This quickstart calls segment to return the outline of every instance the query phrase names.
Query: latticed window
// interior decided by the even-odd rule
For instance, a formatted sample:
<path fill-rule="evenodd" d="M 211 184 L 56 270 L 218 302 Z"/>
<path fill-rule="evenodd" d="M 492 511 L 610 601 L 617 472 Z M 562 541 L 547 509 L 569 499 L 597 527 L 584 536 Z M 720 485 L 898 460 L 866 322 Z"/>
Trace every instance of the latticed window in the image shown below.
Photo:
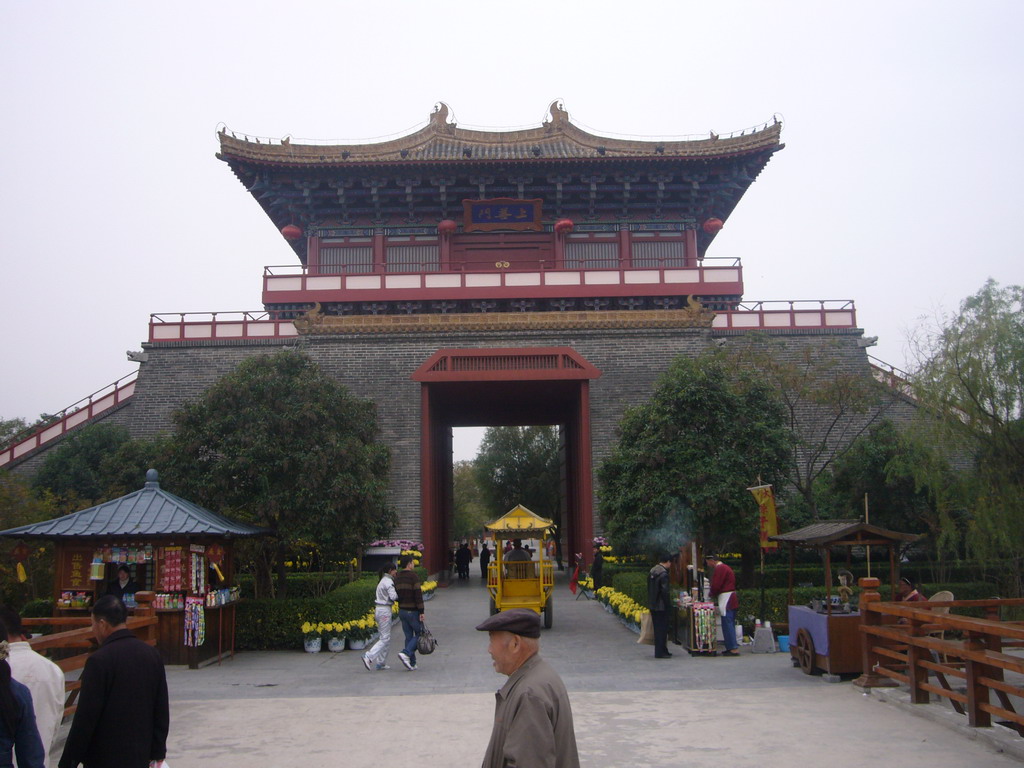
<path fill-rule="evenodd" d="M 576 240 L 570 239 L 565 243 L 564 258 L 564 267 L 572 269 L 619 269 L 619 247 L 617 241 L 604 241 Z"/>
<path fill-rule="evenodd" d="M 440 258 L 440 252 L 438 243 L 394 246 L 388 245 L 386 255 L 387 272 L 435 272 L 439 270 Z"/>
<path fill-rule="evenodd" d="M 685 267 L 685 248 L 683 239 L 664 239 L 638 240 L 635 235 L 631 246 L 632 254 L 632 263 L 634 267 Z"/>
<path fill-rule="evenodd" d="M 322 274 L 362 273 L 373 272 L 373 249 L 371 244 L 366 246 L 328 247 L 321 247 L 319 253 L 320 266 L 318 271 Z"/>

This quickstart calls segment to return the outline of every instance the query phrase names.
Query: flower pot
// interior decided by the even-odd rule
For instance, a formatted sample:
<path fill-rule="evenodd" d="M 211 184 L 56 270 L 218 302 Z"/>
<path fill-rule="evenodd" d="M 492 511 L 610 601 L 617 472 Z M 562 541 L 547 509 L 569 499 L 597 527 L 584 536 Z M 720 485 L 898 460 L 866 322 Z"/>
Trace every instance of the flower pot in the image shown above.
<path fill-rule="evenodd" d="M 352 650 L 361 650 L 365 648 L 367 644 L 367 640 L 363 639 L 348 638 L 348 648 Z"/>
<path fill-rule="evenodd" d="M 308 653 L 318 653 L 321 651 L 322 643 L 322 638 L 320 637 L 309 639 L 304 639 L 304 650 Z"/>
<path fill-rule="evenodd" d="M 343 637 L 332 637 L 328 639 L 327 647 L 330 652 L 337 653 L 345 650 L 346 646 L 346 638 L 342 636 Z"/>
<path fill-rule="evenodd" d="M 424 601 L 428 601 L 434 598 L 435 592 L 433 591 L 429 591 L 431 592 L 426 592 L 422 594 L 422 597 Z"/>

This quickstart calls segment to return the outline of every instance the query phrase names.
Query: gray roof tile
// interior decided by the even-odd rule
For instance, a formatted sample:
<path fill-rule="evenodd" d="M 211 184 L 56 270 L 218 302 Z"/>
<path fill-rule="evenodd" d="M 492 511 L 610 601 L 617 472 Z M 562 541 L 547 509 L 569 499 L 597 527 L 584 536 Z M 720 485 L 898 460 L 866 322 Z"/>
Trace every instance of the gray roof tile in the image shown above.
<path fill-rule="evenodd" d="M 161 490 L 155 470 L 149 470 L 146 483 L 141 490 L 59 518 L 0 531 L 2 537 L 57 539 L 92 536 L 125 537 L 191 535 L 224 536 L 252 536 L 268 534 L 267 530 L 229 519 L 168 492 Z"/>

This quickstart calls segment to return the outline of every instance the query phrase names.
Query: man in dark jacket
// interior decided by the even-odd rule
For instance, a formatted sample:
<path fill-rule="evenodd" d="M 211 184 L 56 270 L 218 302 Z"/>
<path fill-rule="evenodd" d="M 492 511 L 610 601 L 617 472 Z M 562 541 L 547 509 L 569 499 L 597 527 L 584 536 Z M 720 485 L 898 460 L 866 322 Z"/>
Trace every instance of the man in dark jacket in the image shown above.
<path fill-rule="evenodd" d="M 488 566 L 491 559 L 491 552 L 485 542 L 482 546 L 479 559 L 480 562 L 481 578 L 486 580 L 487 576 Z"/>
<path fill-rule="evenodd" d="M 660 559 L 658 564 L 651 569 L 648 576 L 648 607 L 651 613 L 654 636 L 654 644 L 655 658 L 670 658 L 672 654 L 667 649 L 667 636 L 669 625 L 669 612 L 671 608 L 671 599 L 669 591 L 669 566 L 671 562 L 671 555 L 665 553 Z"/>
<path fill-rule="evenodd" d="M 140 640 L 126 627 L 127 610 L 122 602 L 110 594 L 97 599 L 92 611 L 92 630 L 101 646 L 87 660 L 82 674 L 79 702 L 58 768 L 77 768 L 81 763 L 87 768 L 147 768 L 151 761 L 162 761 L 166 755 L 166 742 L 169 726 L 169 703 L 164 664 L 157 650 Z"/>
<path fill-rule="evenodd" d="M 413 671 L 417 669 L 416 653 L 418 637 L 423 628 L 424 616 L 424 604 L 420 581 L 414 570 L 415 561 L 412 555 L 401 555 L 399 562 L 399 571 L 394 580 L 395 589 L 398 596 L 399 614 L 405 637 L 405 646 L 397 655 L 407 670 Z"/>
<path fill-rule="evenodd" d="M 472 554 L 466 542 L 463 542 L 457 551 L 455 556 L 455 560 L 459 579 L 469 579 L 469 569 L 472 558 Z"/>

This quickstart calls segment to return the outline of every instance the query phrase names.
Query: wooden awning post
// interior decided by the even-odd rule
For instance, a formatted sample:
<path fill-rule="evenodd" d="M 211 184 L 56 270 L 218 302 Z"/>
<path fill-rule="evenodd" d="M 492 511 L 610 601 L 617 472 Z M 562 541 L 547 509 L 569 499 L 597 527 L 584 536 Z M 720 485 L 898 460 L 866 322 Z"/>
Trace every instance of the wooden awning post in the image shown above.
<path fill-rule="evenodd" d="M 788 585 L 788 594 L 787 605 L 793 605 L 794 574 L 795 560 L 795 546 L 793 543 L 789 543 L 789 562 Z"/>
<path fill-rule="evenodd" d="M 831 604 L 831 582 L 832 578 L 831 567 L 831 552 L 830 547 L 826 546 L 825 549 L 825 568 L 826 590 L 826 599 L 827 615 L 832 615 Z"/>

